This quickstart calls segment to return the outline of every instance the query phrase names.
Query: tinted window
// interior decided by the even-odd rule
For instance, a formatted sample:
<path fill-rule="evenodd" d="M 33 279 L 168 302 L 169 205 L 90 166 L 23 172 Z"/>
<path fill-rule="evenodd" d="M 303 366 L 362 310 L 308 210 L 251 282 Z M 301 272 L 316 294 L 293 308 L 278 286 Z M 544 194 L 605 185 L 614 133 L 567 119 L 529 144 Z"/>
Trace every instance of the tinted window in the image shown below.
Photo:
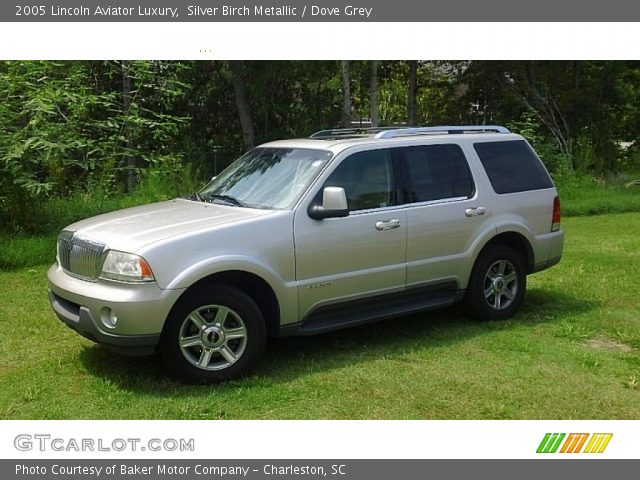
<path fill-rule="evenodd" d="M 394 150 L 404 164 L 406 189 L 405 194 L 405 202 L 411 203 L 461 197 L 472 197 L 474 189 L 472 178 L 464 154 L 458 145 L 428 145 L 423 146 L 400 148 Z"/>
<path fill-rule="evenodd" d="M 474 147 L 486 171 L 495 192 L 500 194 L 548 188 L 553 186 L 552 181 L 541 163 L 529 145 L 524 141 L 503 141 L 497 142 L 475 143 Z"/>
<path fill-rule="evenodd" d="M 389 159 L 388 150 L 373 150 L 354 154 L 345 159 L 328 178 L 324 186 L 339 186 L 345 188 L 348 204 L 350 211 L 385 207 L 393 204 L 393 196 L 391 163 Z"/>

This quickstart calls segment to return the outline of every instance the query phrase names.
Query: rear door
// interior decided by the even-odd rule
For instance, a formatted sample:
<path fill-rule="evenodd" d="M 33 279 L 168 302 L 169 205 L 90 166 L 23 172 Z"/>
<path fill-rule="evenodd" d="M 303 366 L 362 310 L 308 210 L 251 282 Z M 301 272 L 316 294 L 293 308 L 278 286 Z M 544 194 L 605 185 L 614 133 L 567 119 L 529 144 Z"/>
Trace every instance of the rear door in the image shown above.
<path fill-rule="evenodd" d="M 402 168 L 407 220 L 407 287 L 427 285 L 465 288 L 471 268 L 470 250 L 473 242 L 488 225 L 491 215 L 489 199 L 477 189 L 463 150 L 457 144 L 443 144 L 402 147 L 394 149 L 393 154 Z"/>

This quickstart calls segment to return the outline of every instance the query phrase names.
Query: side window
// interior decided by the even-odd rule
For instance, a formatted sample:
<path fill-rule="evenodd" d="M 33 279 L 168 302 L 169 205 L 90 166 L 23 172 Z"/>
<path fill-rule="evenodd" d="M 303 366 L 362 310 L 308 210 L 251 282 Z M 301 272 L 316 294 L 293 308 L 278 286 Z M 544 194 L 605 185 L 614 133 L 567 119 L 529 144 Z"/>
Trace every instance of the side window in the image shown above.
<path fill-rule="evenodd" d="M 495 192 L 499 194 L 549 188 L 553 186 L 551 179 L 541 163 L 529 145 L 525 141 L 519 140 L 517 141 L 507 141 L 475 143 L 474 147 L 483 165 Z"/>
<path fill-rule="evenodd" d="M 405 202 L 412 203 L 430 201 L 450 198 L 471 197 L 474 192 L 474 186 L 470 171 L 464 154 L 458 145 L 452 144 L 448 145 L 427 145 L 412 147 L 397 148 L 396 152 L 404 165 L 406 190 L 405 195 Z"/>
<path fill-rule="evenodd" d="M 383 149 L 356 153 L 343 160 L 326 181 L 324 186 L 337 186 L 344 187 L 350 211 L 378 208 L 393 205 L 393 178 L 390 158 L 388 150 Z"/>

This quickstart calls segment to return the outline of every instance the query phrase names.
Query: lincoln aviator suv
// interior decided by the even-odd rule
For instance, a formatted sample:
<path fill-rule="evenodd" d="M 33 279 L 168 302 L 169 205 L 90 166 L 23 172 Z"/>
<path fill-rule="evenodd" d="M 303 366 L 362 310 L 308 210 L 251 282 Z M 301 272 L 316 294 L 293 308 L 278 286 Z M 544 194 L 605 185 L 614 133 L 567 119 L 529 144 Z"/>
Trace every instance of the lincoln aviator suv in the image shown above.
<path fill-rule="evenodd" d="M 149 354 L 159 349 L 167 368 L 188 381 L 223 381 L 243 374 L 258 363 L 269 336 L 321 334 L 326 331 L 443 307 L 464 300 L 472 315 L 484 319 L 501 319 L 513 315 L 523 303 L 528 275 L 550 267 L 560 261 L 563 245 L 558 194 L 548 173 L 526 139 L 499 126 L 442 126 L 409 128 L 323 130 L 306 139 L 273 141 L 250 150 L 193 196 L 118 211 L 77 222 L 64 229 L 58 239 L 57 260 L 48 273 L 50 303 L 60 319 L 83 336 L 123 354 Z"/>

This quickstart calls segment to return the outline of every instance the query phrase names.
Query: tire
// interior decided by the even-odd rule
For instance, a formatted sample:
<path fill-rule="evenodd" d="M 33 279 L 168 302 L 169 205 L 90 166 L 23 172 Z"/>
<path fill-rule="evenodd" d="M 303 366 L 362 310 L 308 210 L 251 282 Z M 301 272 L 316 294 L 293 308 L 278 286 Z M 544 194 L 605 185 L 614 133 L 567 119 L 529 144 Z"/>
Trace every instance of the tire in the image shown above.
<path fill-rule="evenodd" d="M 186 381 L 196 383 L 220 382 L 240 377 L 249 372 L 259 361 L 264 351 L 266 340 L 266 326 L 261 310 L 250 296 L 234 287 L 217 284 L 208 284 L 189 292 L 178 302 L 169 315 L 161 336 L 159 347 L 166 366 L 176 376 Z"/>
<path fill-rule="evenodd" d="M 503 245 L 496 245 L 488 248 L 477 260 L 471 275 L 465 299 L 468 308 L 473 316 L 483 320 L 498 319 L 505 319 L 510 317 L 518 311 L 523 302 L 526 289 L 526 276 L 524 263 L 520 254 L 510 247 Z"/>

